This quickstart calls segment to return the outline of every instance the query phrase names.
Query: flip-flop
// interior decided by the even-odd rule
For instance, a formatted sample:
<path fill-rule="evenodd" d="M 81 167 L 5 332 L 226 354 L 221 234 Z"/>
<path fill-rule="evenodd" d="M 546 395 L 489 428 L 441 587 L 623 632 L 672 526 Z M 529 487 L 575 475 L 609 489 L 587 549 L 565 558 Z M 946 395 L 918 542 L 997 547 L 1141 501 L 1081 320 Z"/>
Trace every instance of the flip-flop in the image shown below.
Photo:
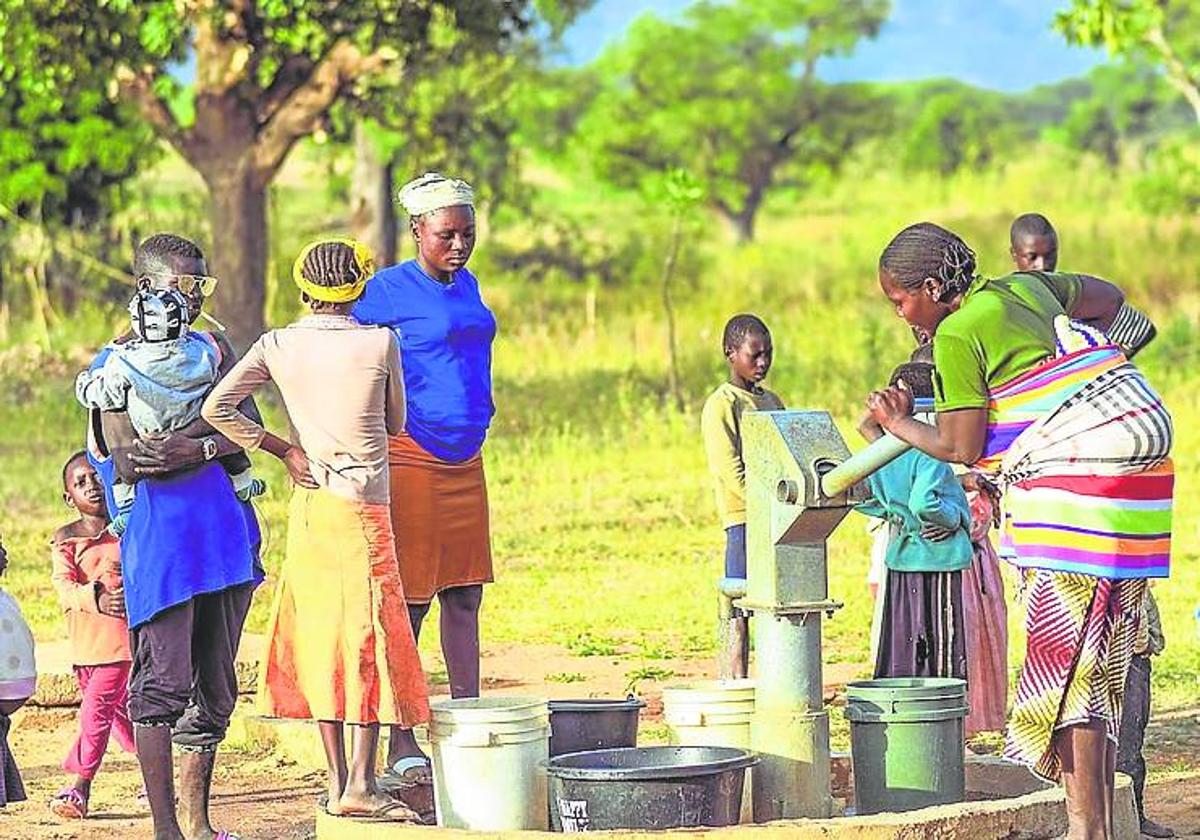
<path fill-rule="evenodd" d="M 400 783 L 393 787 L 380 787 L 383 792 L 417 813 L 423 824 L 432 825 L 436 823 L 436 811 L 433 793 L 431 786 L 407 783 Z"/>
<path fill-rule="evenodd" d="M 392 800 L 369 812 L 357 812 L 353 811 L 339 812 L 330 812 L 327 807 L 325 812 L 335 817 L 364 821 L 396 823 L 422 823 L 422 817 L 411 809 L 397 801 Z"/>
<path fill-rule="evenodd" d="M 80 791 L 71 787 L 60 790 L 51 800 L 48 807 L 51 812 L 62 819 L 73 820 L 81 820 L 87 817 L 88 803 Z"/>
<path fill-rule="evenodd" d="M 233 832 L 225 831 L 219 831 L 215 836 L 214 840 L 241 840 L 241 836 Z"/>

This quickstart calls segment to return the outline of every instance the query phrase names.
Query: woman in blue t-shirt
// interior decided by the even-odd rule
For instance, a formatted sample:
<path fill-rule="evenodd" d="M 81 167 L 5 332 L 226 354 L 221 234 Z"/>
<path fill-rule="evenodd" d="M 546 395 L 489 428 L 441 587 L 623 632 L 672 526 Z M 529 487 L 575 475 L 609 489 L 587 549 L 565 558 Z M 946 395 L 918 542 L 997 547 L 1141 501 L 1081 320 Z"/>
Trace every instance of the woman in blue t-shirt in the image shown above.
<path fill-rule="evenodd" d="M 407 402 L 406 430 L 389 441 L 392 519 L 399 565 L 414 635 L 418 634 L 433 597 L 439 599 L 441 641 L 453 697 L 473 697 L 479 694 L 479 615 L 483 584 L 493 581 L 486 485 L 480 452 L 493 414 L 491 356 L 497 321 L 481 298 L 477 280 L 465 267 L 475 245 L 474 193 L 467 183 L 429 172 L 404 186 L 397 197 L 409 215 L 417 258 L 381 271 L 370 280 L 352 314 L 362 323 L 388 326 L 400 342 Z M 393 729 L 388 758 L 394 772 L 410 780 L 428 779 L 428 764 L 408 730 Z"/>

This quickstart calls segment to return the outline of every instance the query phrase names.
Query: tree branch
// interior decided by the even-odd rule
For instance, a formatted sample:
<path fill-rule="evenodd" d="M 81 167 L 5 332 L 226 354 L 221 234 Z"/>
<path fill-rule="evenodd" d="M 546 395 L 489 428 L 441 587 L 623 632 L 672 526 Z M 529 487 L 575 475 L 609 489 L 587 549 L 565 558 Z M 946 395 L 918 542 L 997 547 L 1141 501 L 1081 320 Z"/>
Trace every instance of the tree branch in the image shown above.
<path fill-rule="evenodd" d="M 294 55 L 288 57 L 277 71 L 270 84 L 261 97 L 256 110 L 256 117 L 259 125 L 265 125 L 274 115 L 282 104 L 302 85 L 308 81 L 317 63 L 305 55 Z"/>
<path fill-rule="evenodd" d="M 306 79 L 295 87 L 277 107 L 258 133 L 253 154 L 254 165 L 260 179 L 266 183 L 283 162 L 294 143 L 317 129 L 321 119 L 354 82 L 379 72 L 396 59 L 395 54 L 383 49 L 365 55 L 348 41 L 338 41 L 313 69 Z"/>
<path fill-rule="evenodd" d="M 1167 79 L 1185 98 L 1192 107 L 1200 123 L 1200 80 L 1189 69 L 1170 44 L 1160 24 L 1156 24 L 1146 31 L 1145 39 L 1161 56 L 1165 64 Z"/>
<path fill-rule="evenodd" d="M 710 199 L 710 203 L 718 212 L 731 222 L 737 219 L 738 213 L 725 199 L 719 196 L 716 196 Z"/>
<path fill-rule="evenodd" d="M 154 86 L 157 75 L 147 70 L 139 73 L 123 65 L 117 68 L 115 74 L 119 97 L 135 106 L 141 115 L 160 137 L 166 140 L 186 159 L 190 159 L 191 143 L 189 133 L 183 130 L 166 103 L 157 93 Z"/>
<path fill-rule="evenodd" d="M 222 96 L 248 79 L 253 50 L 248 40 L 248 29 L 244 15 L 232 12 L 235 22 L 228 32 L 220 32 L 208 15 L 200 15 L 197 20 L 195 34 L 196 74 L 195 84 L 197 95 L 206 94 Z"/>

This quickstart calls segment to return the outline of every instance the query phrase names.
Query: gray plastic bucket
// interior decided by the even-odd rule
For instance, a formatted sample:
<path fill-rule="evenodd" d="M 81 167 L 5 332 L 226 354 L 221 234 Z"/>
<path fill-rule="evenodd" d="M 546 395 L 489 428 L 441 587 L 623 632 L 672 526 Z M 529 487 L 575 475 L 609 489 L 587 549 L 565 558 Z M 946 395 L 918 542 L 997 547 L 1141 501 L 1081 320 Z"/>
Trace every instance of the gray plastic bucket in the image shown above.
<path fill-rule="evenodd" d="M 856 811 L 860 814 L 901 811 L 962 801 L 965 796 L 964 743 L 964 719 L 968 711 L 965 680 L 946 678 L 889 678 L 849 683 L 845 714 L 850 723 Z"/>
<path fill-rule="evenodd" d="M 581 699 L 553 700 L 549 701 L 551 734 L 549 748 L 550 756 L 582 751 L 636 746 L 639 713 L 646 703 L 631 695 L 625 699 Z"/>
<path fill-rule="evenodd" d="M 604 750 L 569 754 L 550 759 L 546 766 L 551 782 L 551 803 L 556 815 L 555 828 L 567 832 L 627 829 L 657 830 L 686 827 L 731 826 L 738 822 L 745 770 L 758 760 L 747 750 L 721 747 L 648 747 Z"/>

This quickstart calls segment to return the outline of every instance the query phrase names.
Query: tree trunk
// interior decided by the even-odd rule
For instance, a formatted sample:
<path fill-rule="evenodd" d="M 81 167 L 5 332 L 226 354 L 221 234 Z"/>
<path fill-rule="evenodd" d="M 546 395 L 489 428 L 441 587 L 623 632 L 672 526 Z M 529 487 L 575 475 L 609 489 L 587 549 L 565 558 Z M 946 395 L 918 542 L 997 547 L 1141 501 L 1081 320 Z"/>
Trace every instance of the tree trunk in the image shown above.
<path fill-rule="evenodd" d="M 741 245 L 747 244 L 753 241 L 754 235 L 755 212 L 749 208 L 745 208 L 733 218 L 733 221 L 738 244 Z"/>
<path fill-rule="evenodd" d="M 756 214 L 762 202 L 762 194 L 755 196 L 748 196 L 742 207 L 736 210 L 724 203 L 716 205 L 717 211 L 722 215 L 732 228 L 738 245 L 744 245 L 754 241 Z"/>
<path fill-rule="evenodd" d="M 208 269 L 219 279 L 213 302 L 214 316 L 225 325 L 228 337 L 240 355 L 264 332 L 265 278 L 268 244 L 267 187 L 244 156 L 221 165 L 206 166 L 203 172 L 210 194 L 210 220 L 213 243 Z"/>
<path fill-rule="evenodd" d="M 664 262 L 661 286 L 662 300 L 667 323 L 668 337 L 668 389 L 677 409 L 682 412 L 685 408 L 678 366 L 678 356 L 676 342 L 676 323 L 672 287 L 676 265 L 682 237 L 682 220 L 677 214 L 673 221 L 668 252 Z"/>
<path fill-rule="evenodd" d="M 1168 40 L 1161 26 L 1154 26 L 1146 34 L 1145 39 L 1159 54 L 1165 65 L 1167 81 L 1178 90 L 1192 108 L 1199 124 L 1200 122 L 1200 83 L 1193 71 L 1179 56 L 1174 47 Z"/>
<path fill-rule="evenodd" d="M 353 236 L 368 246 L 373 254 L 379 267 L 393 264 L 396 260 L 398 232 L 396 215 L 392 201 L 393 175 L 391 161 L 383 161 L 374 143 L 369 137 L 362 121 L 356 124 L 354 141 L 355 159 L 351 189 L 351 208 L 350 225 Z"/>

